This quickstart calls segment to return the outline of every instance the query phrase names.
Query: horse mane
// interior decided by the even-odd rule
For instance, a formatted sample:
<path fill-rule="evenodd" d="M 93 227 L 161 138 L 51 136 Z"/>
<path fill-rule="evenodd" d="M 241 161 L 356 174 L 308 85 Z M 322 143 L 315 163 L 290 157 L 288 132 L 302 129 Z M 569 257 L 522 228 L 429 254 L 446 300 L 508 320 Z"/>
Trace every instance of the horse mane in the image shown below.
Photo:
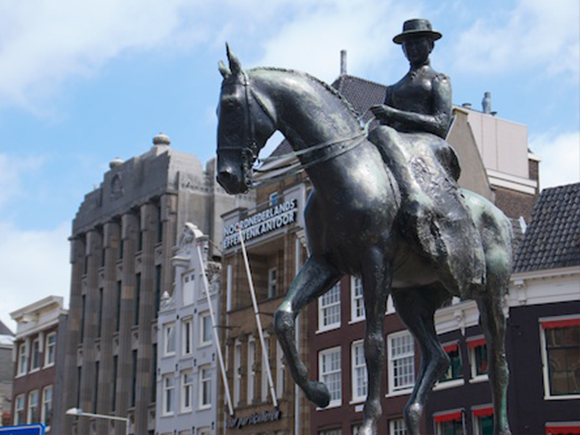
<path fill-rule="evenodd" d="M 248 72 L 257 71 L 271 71 L 282 72 L 302 76 L 319 85 L 324 89 L 330 93 L 341 101 L 350 113 L 358 120 L 360 120 L 360 115 L 348 100 L 336 89 L 327 83 L 316 77 L 305 72 L 291 69 L 275 67 L 258 67 L 249 70 Z"/>

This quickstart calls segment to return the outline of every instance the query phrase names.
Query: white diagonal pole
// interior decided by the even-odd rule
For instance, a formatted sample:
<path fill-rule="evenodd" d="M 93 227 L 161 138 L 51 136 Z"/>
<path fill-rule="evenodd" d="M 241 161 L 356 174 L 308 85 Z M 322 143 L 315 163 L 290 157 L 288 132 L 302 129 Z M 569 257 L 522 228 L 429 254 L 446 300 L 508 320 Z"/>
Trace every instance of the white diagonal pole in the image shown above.
<path fill-rule="evenodd" d="M 229 412 L 230 416 L 233 416 L 234 414 L 228 382 L 220 343 L 211 300 L 209 290 L 209 286 L 200 247 L 201 242 L 198 238 L 196 241 L 196 248 L 201 267 L 202 277 L 211 320 L 214 340 L 216 345 L 221 374 L 225 389 Z"/>
<path fill-rule="evenodd" d="M 255 292 L 248 259 L 243 238 L 241 227 L 238 225 L 238 231 L 246 270 L 248 279 L 257 326 L 262 350 L 263 360 L 266 367 L 270 393 L 275 408 L 278 408 L 277 398 L 275 393 L 273 380 L 268 356 L 266 352 L 265 344 L 262 329 Z"/>

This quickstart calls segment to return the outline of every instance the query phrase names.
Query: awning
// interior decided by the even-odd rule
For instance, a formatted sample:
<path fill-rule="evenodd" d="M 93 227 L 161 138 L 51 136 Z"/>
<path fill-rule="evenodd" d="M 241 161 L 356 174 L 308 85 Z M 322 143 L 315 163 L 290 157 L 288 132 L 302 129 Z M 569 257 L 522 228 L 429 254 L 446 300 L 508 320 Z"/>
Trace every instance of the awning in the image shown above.
<path fill-rule="evenodd" d="M 576 326 L 580 326 L 580 318 L 575 318 L 573 319 L 566 319 L 547 321 L 543 321 L 542 320 L 541 325 L 543 329 L 552 329 L 559 328 Z"/>
<path fill-rule="evenodd" d="M 458 350 L 458 344 L 456 343 L 451 343 L 453 344 L 448 344 L 442 347 L 446 353 L 454 352 Z"/>
<path fill-rule="evenodd" d="M 462 412 L 460 411 L 455 411 L 457 412 L 452 412 L 443 414 L 435 415 L 434 418 L 435 423 L 437 423 L 449 421 L 461 421 L 462 419 Z"/>
<path fill-rule="evenodd" d="M 546 435 L 559 435 L 563 434 L 568 435 L 576 435 L 580 434 L 580 424 L 576 425 L 552 425 L 546 424 Z"/>
<path fill-rule="evenodd" d="M 468 349 L 472 349 L 476 347 L 482 346 L 486 344 L 485 338 L 481 338 L 473 340 L 467 342 L 467 345 Z"/>
<path fill-rule="evenodd" d="M 489 406 L 491 407 L 487 407 L 475 409 L 473 411 L 473 415 L 477 417 L 483 417 L 492 416 L 493 414 L 493 407 Z"/>

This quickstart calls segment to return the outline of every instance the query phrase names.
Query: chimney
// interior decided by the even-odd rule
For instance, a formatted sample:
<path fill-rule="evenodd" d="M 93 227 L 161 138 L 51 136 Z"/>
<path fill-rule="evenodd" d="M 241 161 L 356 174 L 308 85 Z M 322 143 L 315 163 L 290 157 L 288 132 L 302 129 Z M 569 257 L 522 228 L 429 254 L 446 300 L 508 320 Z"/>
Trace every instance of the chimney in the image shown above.
<path fill-rule="evenodd" d="M 341 59 L 340 71 L 340 75 L 346 75 L 347 73 L 347 51 L 343 49 L 340 53 Z"/>
<path fill-rule="evenodd" d="M 472 108 L 472 104 L 467 102 L 465 103 L 463 103 L 462 106 L 463 108 L 470 109 Z"/>
<path fill-rule="evenodd" d="M 489 91 L 484 93 L 484 97 L 482 101 L 482 109 L 483 113 L 489 114 L 493 113 L 491 111 L 491 91 L 490 93 Z"/>

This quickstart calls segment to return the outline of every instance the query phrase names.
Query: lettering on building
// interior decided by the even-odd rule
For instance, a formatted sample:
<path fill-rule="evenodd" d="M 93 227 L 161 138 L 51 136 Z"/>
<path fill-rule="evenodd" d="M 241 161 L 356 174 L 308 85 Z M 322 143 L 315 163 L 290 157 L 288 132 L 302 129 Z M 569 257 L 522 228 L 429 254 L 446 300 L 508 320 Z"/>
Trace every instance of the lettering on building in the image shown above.
<path fill-rule="evenodd" d="M 255 425 L 280 420 L 282 415 L 280 410 L 274 410 L 272 411 L 264 411 L 260 413 L 257 412 L 249 416 L 239 417 L 234 417 L 228 418 L 226 424 L 228 428 L 233 429 L 231 428 L 241 429 L 246 426 L 251 425 Z"/>

